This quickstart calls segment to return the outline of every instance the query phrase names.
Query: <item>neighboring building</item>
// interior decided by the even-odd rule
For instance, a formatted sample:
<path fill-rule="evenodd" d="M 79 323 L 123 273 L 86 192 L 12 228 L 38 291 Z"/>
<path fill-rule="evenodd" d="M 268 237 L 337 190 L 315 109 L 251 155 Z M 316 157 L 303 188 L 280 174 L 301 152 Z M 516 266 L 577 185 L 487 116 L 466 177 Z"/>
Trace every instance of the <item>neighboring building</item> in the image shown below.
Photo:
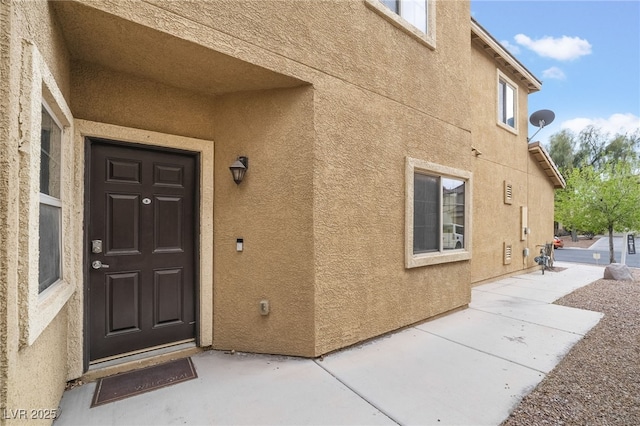
<path fill-rule="evenodd" d="M 368 0 L 296 2 L 287 1 L 177 2 L 153 0 L 145 2 L 0 1 L 0 298 L 0 409 L 56 407 L 67 380 L 131 367 L 105 367 L 105 362 L 128 354 L 168 347 L 187 353 L 197 347 L 315 357 L 468 305 L 472 284 L 532 268 L 534 255 L 523 252 L 551 239 L 553 230 L 553 189 L 564 183 L 542 146 L 527 144 L 527 94 L 540 88 L 540 83 L 470 18 L 469 2 L 425 0 L 423 11 L 405 9 L 403 2 Z M 228 168 L 240 155 L 250 159 L 242 183 L 235 184 Z"/>

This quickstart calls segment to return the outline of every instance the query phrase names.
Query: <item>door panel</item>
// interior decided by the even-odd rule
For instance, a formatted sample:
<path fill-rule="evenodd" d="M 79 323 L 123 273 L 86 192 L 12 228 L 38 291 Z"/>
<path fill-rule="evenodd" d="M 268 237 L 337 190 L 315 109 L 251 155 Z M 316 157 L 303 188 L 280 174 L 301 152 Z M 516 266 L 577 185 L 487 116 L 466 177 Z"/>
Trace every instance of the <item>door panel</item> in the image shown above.
<path fill-rule="evenodd" d="M 154 253 L 158 253 L 183 252 L 183 244 L 182 213 L 184 209 L 182 205 L 183 199 L 180 197 L 159 196 L 155 198 L 155 213 L 154 217 L 155 235 Z"/>
<path fill-rule="evenodd" d="M 105 302 L 107 309 L 107 325 L 108 323 L 107 335 L 113 336 L 113 335 L 140 330 L 140 313 L 138 296 L 140 292 L 140 274 L 137 272 L 129 273 L 113 273 L 105 274 L 105 291 L 107 299 Z"/>
<path fill-rule="evenodd" d="M 107 217 L 106 222 L 106 235 L 109 237 L 106 242 L 107 255 L 128 254 L 139 254 L 140 216 L 139 208 L 140 202 L 140 197 L 136 194 L 115 194 L 111 193 L 106 195 L 107 199 L 106 213 Z"/>
<path fill-rule="evenodd" d="M 90 242 L 88 300 L 89 330 L 89 357 L 91 361 L 195 337 L 195 246 L 196 184 L 196 157 L 192 155 L 151 149 L 89 138 L 90 148 L 89 203 L 88 238 Z M 94 250 L 93 240 L 103 240 L 103 250 Z M 94 269 L 91 262 L 100 261 L 105 267 Z"/>
<path fill-rule="evenodd" d="M 154 326 L 163 325 L 179 321 L 183 317 L 182 308 L 183 278 L 182 269 L 173 269 L 169 270 L 163 270 L 155 271 L 155 279 L 154 298 L 156 307 L 155 311 L 156 315 L 155 317 Z"/>

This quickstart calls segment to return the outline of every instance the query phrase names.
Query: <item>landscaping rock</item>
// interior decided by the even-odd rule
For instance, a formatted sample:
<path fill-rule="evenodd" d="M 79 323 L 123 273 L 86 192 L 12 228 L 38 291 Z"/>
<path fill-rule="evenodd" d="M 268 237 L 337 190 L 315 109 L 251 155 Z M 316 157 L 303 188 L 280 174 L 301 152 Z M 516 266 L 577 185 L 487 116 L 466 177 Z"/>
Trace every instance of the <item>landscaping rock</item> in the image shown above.
<path fill-rule="evenodd" d="M 613 263 L 605 267 L 604 275 L 604 279 L 607 279 L 621 281 L 633 281 L 632 275 L 627 265 L 617 263 Z"/>

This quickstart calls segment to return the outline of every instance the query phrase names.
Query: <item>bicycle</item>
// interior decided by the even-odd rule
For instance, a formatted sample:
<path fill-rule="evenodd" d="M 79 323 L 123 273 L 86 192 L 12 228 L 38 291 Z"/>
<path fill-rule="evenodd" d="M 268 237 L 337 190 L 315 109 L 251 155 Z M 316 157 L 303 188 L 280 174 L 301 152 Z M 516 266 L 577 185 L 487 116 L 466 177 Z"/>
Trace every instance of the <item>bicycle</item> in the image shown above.
<path fill-rule="evenodd" d="M 547 243 L 543 245 L 535 245 L 540 248 L 539 256 L 535 257 L 534 260 L 537 264 L 541 266 L 541 269 L 543 276 L 545 269 L 552 270 L 553 266 L 553 243 Z"/>

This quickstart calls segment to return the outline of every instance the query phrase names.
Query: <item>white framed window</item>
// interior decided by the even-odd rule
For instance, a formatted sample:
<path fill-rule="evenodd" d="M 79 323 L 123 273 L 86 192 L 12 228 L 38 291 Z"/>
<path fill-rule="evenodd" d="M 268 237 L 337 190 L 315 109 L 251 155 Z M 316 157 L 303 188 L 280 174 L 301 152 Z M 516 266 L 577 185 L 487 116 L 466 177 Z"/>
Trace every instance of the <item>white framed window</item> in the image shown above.
<path fill-rule="evenodd" d="M 517 102 L 518 96 L 517 87 L 514 83 L 501 73 L 498 73 L 497 88 L 498 123 L 510 130 L 515 132 L 517 129 Z"/>
<path fill-rule="evenodd" d="M 62 126 L 48 107 L 43 102 L 41 121 L 40 144 L 39 231 L 39 294 L 62 278 L 62 212 L 61 189 L 61 170 Z"/>
<path fill-rule="evenodd" d="M 472 174 L 469 172 L 413 158 L 407 157 L 405 169 L 406 187 L 406 227 L 405 266 L 408 268 L 471 259 L 471 224 Z"/>
<path fill-rule="evenodd" d="M 23 40 L 21 110 L 20 130 L 22 135 L 20 142 L 21 157 L 20 164 L 20 204 L 22 212 L 20 219 L 20 258 L 25 260 L 19 264 L 18 276 L 22 287 L 19 296 L 20 307 L 27 312 L 20 315 L 20 346 L 31 345 L 58 314 L 74 292 L 74 287 L 69 277 L 73 274 L 76 255 L 72 244 L 66 244 L 72 237 L 72 209 L 66 208 L 71 199 L 77 198 L 77 192 L 73 187 L 73 162 L 74 151 L 72 143 L 72 114 L 45 61 L 32 41 Z"/>
<path fill-rule="evenodd" d="M 364 0 L 366 5 L 395 26 L 416 39 L 430 48 L 435 50 L 436 40 L 435 33 L 436 18 L 435 14 L 436 10 L 436 0 Z"/>
<path fill-rule="evenodd" d="M 419 30 L 426 34 L 428 29 L 428 4 L 430 0 L 381 0 L 382 3 L 395 13 L 399 15 Z"/>

